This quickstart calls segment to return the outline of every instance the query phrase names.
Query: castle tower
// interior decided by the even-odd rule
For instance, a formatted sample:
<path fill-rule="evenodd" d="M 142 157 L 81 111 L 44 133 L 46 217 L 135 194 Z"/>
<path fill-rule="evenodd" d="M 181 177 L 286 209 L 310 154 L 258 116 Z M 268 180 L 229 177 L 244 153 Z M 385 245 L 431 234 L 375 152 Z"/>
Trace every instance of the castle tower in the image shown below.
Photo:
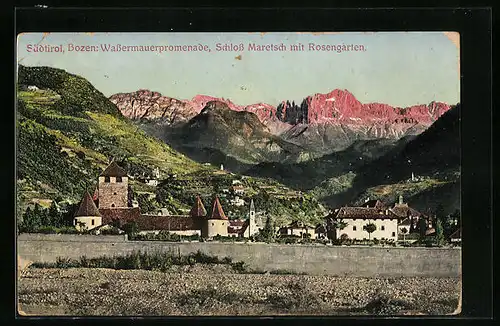
<path fill-rule="evenodd" d="M 99 177 L 99 182 L 98 186 L 99 190 L 99 208 L 124 208 L 128 207 L 128 177 L 126 171 L 118 165 L 115 161 L 112 161 Z"/>
<path fill-rule="evenodd" d="M 195 202 L 191 209 L 190 214 L 191 217 L 200 217 L 198 218 L 205 217 L 207 214 L 207 212 L 199 195 L 197 195 L 195 201 Z"/>
<path fill-rule="evenodd" d="M 87 190 L 81 202 L 78 210 L 74 217 L 73 223 L 75 227 L 78 231 L 90 230 L 101 225 L 102 223 L 102 218 L 100 213 L 93 200 L 91 195 L 90 195 Z"/>
<path fill-rule="evenodd" d="M 248 227 L 247 236 L 249 237 L 257 233 L 258 229 L 256 225 L 256 214 L 255 207 L 253 199 L 252 199 L 250 204 L 249 215 L 249 223 Z"/>
<path fill-rule="evenodd" d="M 229 223 L 228 219 L 223 210 L 218 197 L 216 195 L 213 205 L 212 211 L 206 222 L 205 226 L 202 230 L 202 237 L 210 238 L 217 235 L 224 236 L 228 236 L 228 227 Z"/>

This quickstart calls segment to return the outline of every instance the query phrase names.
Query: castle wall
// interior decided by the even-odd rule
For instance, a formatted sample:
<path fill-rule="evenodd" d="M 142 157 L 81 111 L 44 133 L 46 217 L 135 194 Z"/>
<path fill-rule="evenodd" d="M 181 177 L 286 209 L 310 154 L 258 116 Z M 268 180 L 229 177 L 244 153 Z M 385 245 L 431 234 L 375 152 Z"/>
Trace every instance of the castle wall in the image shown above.
<path fill-rule="evenodd" d="M 183 236 L 201 235 L 201 230 L 172 230 L 168 232 L 172 234 L 177 234 Z M 158 234 L 158 233 L 163 230 L 153 230 L 149 231 L 140 231 L 139 234 L 146 234 L 151 233 Z"/>
<path fill-rule="evenodd" d="M 105 177 L 99 176 L 99 208 L 109 208 L 128 207 L 128 177 L 122 177 L 122 182 L 117 182 L 116 177 L 110 177 L 109 182 L 105 182 Z"/>
<path fill-rule="evenodd" d="M 228 220 L 216 220 L 211 219 L 207 220 L 207 237 L 212 237 L 217 235 L 224 236 L 228 236 L 228 232 L 227 229 L 229 222 Z"/>
<path fill-rule="evenodd" d="M 411 277 L 419 276 L 430 277 L 461 277 L 461 248 L 424 248 L 347 246 L 305 245 L 288 245 L 257 243 L 182 242 L 178 243 L 157 241 L 128 241 L 122 236 L 110 236 L 39 234 L 19 234 L 17 241 L 17 253 L 20 258 L 34 262 L 55 262 L 58 256 L 77 259 L 84 255 L 89 258 L 102 256 L 123 255 L 134 251 L 151 252 L 159 251 L 164 252 L 171 251 L 182 254 L 189 254 L 199 250 L 207 254 L 222 257 L 230 256 L 234 261 L 243 261 L 251 268 L 270 271 L 284 269 L 299 273 L 303 272 L 314 275 L 345 275 L 361 277 L 396 277 L 400 276 Z"/>

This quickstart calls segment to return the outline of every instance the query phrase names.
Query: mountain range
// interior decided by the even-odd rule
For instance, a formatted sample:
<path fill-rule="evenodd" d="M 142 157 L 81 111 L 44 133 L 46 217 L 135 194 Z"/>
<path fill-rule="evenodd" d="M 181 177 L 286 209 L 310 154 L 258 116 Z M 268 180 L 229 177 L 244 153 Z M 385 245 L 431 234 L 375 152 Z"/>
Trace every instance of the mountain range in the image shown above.
<path fill-rule="evenodd" d="M 349 203 L 357 203 L 369 197 L 378 197 L 387 201 L 396 200 L 397 192 L 418 200 L 418 207 L 436 206 L 436 201 L 428 202 L 431 197 L 439 199 L 448 191 L 455 193 L 448 202 L 449 209 L 456 209 L 460 202 L 456 200 L 459 170 L 459 160 L 453 150 L 459 148 L 459 140 L 455 126 L 458 120 L 458 106 L 439 102 L 434 102 L 402 108 L 379 103 L 362 104 L 347 90 L 336 89 L 326 94 L 315 94 L 307 97 L 299 104 L 285 100 L 275 106 L 263 103 L 244 106 L 235 104 L 229 99 L 198 95 L 190 100 L 179 100 L 146 90 L 116 94 L 110 97 L 124 115 L 134 121 L 150 134 L 157 136 L 176 149 L 197 161 L 209 162 L 217 166 L 221 164 L 233 171 L 256 177 L 272 178 L 290 187 L 311 193 L 331 207 Z M 425 176 L 425 182 L 406 183 L 412 173 Z M 443 162 L 451 162 L 452 167 L 441 166 Z"/>

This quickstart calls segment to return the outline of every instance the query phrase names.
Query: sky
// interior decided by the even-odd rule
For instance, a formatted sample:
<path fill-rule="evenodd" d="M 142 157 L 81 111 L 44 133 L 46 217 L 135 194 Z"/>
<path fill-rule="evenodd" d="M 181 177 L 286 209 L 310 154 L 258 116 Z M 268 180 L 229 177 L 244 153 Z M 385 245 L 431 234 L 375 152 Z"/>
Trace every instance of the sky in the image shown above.
<path fill-rule="evenodd" d="M 401 107 L 438 101 L 454 104 L 460 100 L 459 46 L 458 34 L 438 32 L 404 32 L 288 33 L 25 33 L 18 35 L 17 63 L 27 66 L 48 66 L 62 69 L 85 78 L 106 96 L 145 89 L 159 92 L 163 95 L 180 99 L 189 99 L 199 94 L 226 98 L 241 106 L 261 102 L 275 105 L 284 100 L 299 102 L 305 97 L 317 93 L 327 93 L 335 89 L 347 89 L 362 103 L 378 102 Z M 205 45 L 212 51 L 180 52 L 165 51 L 135 52 L 104 52 L 100 46 L 117 44 L 126 45 L 154 45 L 167 47 L 174 45 Z M 356 45 L 362 51 L 309 51 L 309 43 L 320 45 Z M 248 44 L 283 44 L 287 51 L 249 51 Z M 29 45 L 61 46 L 64 52 L 28 52 Z M 243 50 L 227 51 L 217 51 L 217 44 L 243 44 Z M 82 46 L 93 45 L 98 51 L 85 52 L 68 50 L 70 45 Z M 291 44 L 304 44 L 304 51 L 290 51 Z"/>

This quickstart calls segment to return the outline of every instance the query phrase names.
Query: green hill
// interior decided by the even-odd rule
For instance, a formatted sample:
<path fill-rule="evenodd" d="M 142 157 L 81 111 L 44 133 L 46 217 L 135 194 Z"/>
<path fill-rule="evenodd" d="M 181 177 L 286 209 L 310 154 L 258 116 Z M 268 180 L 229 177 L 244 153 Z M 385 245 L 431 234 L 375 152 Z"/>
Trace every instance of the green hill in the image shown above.
<path fill-rule="evenodd" d="M 47 67 L 29 67 L 19 66 L 17 118 L 17 186 L 18 214 L 35 201 L 46 206 L 50 201 L 75 203 L 80 200 L 85 190 L 93 191 L 100 173 L 112 157 L 132 175 L 131 184 L 132 193 L 139 202 L 143 211 L 164 207 L 177 214 L 190 207 L 195 193 L 202 193 L 208 199 L 239 176 L 219 171 L 213 166 L 198 163 L 181 154 L 156 138 L 149 136 L 130 121 L 121 115 L 115 105 L 83 78 L 58 69 Z M 258 194 L 267 193 L 262 186 L 273 194 L 260 202 L 262 210 L 271 206 L 283 208 L 277 215 L 292 219 L 318 219 L 321 215 L 321 208 L 313 197 L 297 198 L 286 198 L 279 195 L 291 192 L 289 188 L 262 178 L 248 178 L 247 195 L 257 199 Z M 138 181 L 137 176 L 150 175 L 154 168 L 159 168 L 162 181 L 157 188 Z M 234 213 L 234 217 L 242 217 L 241 208 L 235 207 L 228 200 L 224 209 Z M 27 90 L 30 85 L 37 86 L 38 90 Z M 273 201 L 279 202 L 274 206 Z"/>

